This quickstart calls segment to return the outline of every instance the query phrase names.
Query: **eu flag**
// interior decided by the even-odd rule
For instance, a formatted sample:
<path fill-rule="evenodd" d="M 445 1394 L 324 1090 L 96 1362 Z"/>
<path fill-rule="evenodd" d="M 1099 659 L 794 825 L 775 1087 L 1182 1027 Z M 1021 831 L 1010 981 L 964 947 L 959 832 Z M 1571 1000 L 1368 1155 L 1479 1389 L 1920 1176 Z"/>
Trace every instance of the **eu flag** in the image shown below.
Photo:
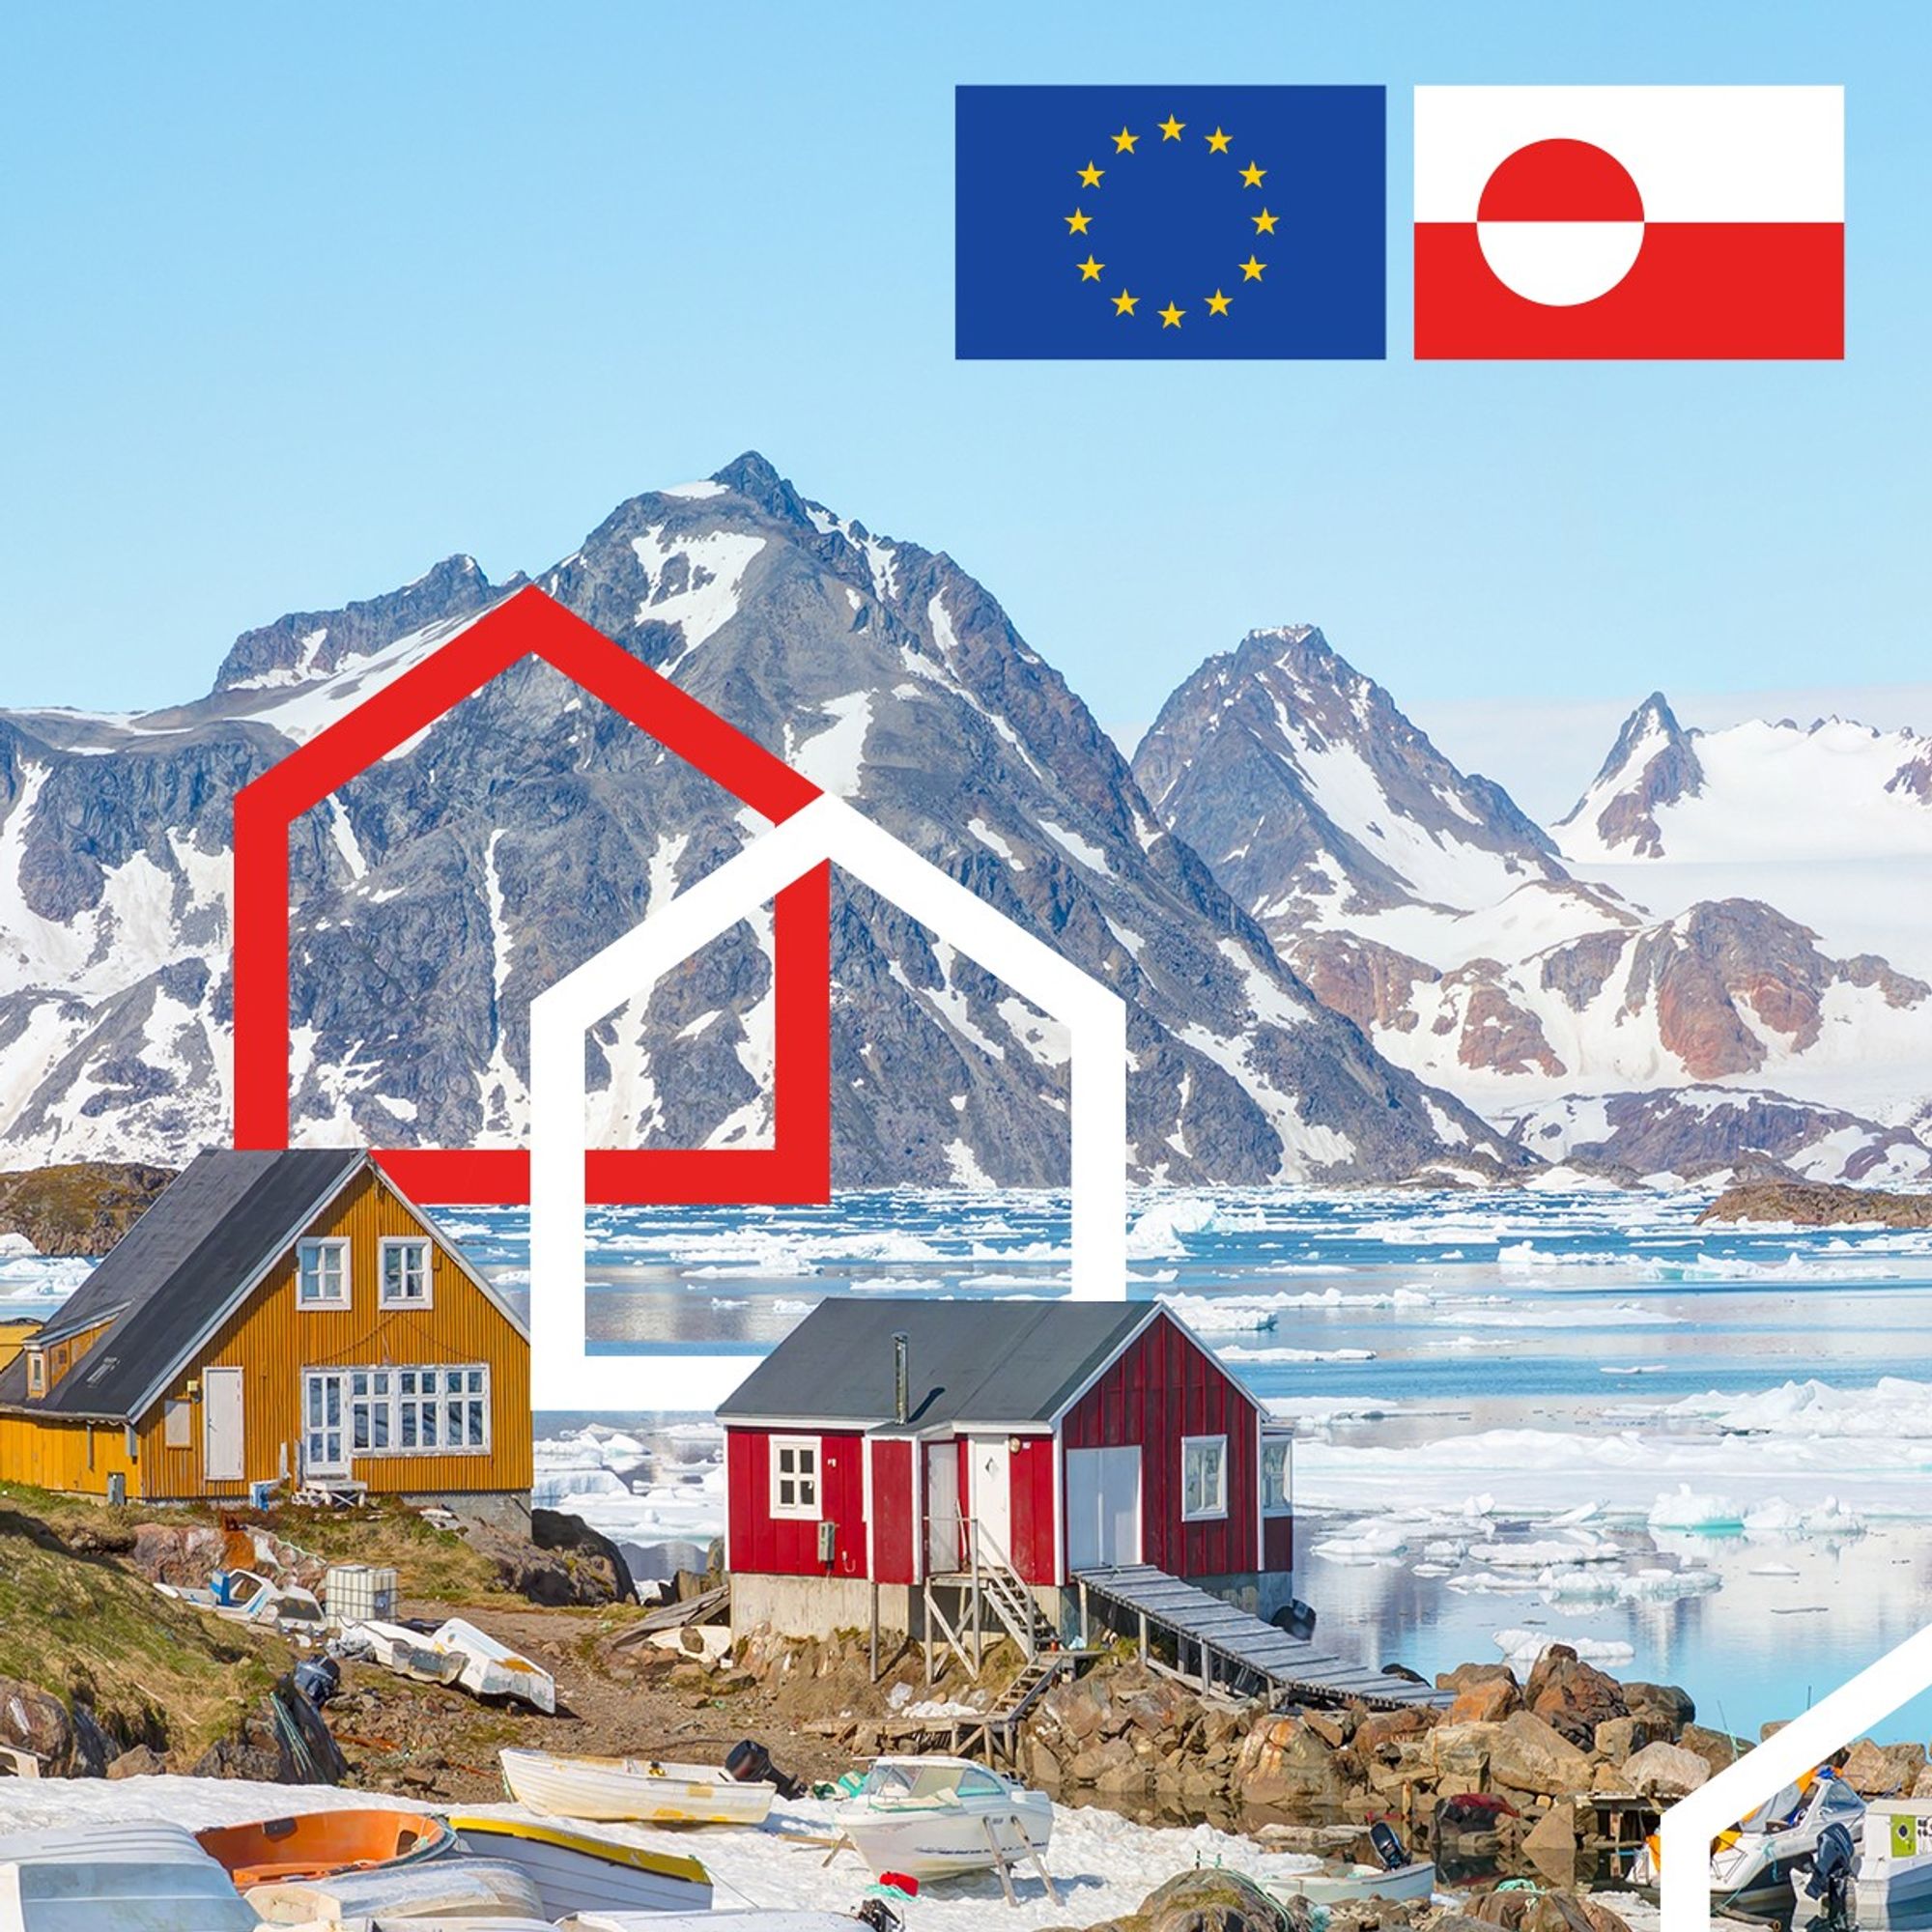
<path fill-rule="evenodd" d="M 956 90 L 955 349 L 958 358 L 1380 358 L 1385 354 L 1385 90 L 1367 86 L 961 86 Z"/>

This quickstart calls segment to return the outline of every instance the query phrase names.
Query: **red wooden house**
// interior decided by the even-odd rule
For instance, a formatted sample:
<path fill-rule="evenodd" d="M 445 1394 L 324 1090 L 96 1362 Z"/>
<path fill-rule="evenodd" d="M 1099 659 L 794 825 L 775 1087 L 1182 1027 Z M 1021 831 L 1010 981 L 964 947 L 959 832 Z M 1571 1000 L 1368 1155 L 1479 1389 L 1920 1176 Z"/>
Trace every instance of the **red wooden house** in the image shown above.
<path fill-rule="evenodd" d="M 1259 1401 L 1159 1303 L 955 1301 L 841 1297 L 823 1301 L 723 1405 L 728 1484 L 726 1551 L 735 1621 L 803 1634 L 867 1623 L 876 1585 L 881 1625 L 911 1632 L 921 1594 L 975 1577 L 1030 1593 L 1048 1620 L 1066 1628 L 1079 1574 L 1147 1563 L 1268 1616 L 1292 1600 L 1293 1532 L 1287 1435 L 1269 1427 Z"/>

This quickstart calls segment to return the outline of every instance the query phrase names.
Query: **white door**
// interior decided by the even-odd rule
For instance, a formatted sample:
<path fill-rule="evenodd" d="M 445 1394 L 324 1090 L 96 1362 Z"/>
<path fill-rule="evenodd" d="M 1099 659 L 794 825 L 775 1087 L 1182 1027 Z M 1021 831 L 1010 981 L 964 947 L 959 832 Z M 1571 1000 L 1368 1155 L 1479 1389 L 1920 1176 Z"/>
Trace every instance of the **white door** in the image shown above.
<path fill-rule="evenodd" d="M 1070 1571 L 1139 1563 L 1141 1559 L 1141 1452 L 1137 1446 L 1067 1451 L 1065 1458 L 1067 1503 L 1067 1563 Z"/>
<path fill-rule="evenodd" d="M 347 1430 L 347 1374 L 342 1372 L 305 1372 L 303 1378 L 303 1433 L 302 1478 L 345 1478 L 350 1470 Z"/>
<path fill-rule="evenodd" d="M 924 1482 L 926 1531 L 926 1570 L 933 1575 L 954 1575 L 961 1566 L 959 1445 L 952 1441 L 932 1442 L 925 1446 Z"/>
<path fill-rule="evenodd" d="M 969 1436 L 965 1450 L 970 1463 L 970 1504 L 980 1559 L 1011 1568 L 1011 1460 L 1007 1436 Z"/>
<path fill-rule="evenodd" d="M 204 1480 L 217 1482 L 242 1481 L 245 1474 L 243 1371 L 238 1368 L 212 1368 L 203 1371 Z"/>

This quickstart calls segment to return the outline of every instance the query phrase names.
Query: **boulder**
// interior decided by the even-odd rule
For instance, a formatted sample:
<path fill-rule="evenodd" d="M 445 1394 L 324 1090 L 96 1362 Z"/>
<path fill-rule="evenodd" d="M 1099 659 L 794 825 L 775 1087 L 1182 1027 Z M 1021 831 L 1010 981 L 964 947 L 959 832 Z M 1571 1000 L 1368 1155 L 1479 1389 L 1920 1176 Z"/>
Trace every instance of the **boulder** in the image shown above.
<path fill-rule="evenodd" d="M 150 1582 L 166 1583 L 179 1588 L 206 1588 L 213 1572 L 224 1566 L 227 1543 L 221 1531 L 207 1525 L 142 1523 L 134 1527 L 131 1559 L 138 1572 Z"/>
<path fill-rule="evenodd" d="M 63 1702 L 43 1690 L 11 1678 L 0 1677 L 0 1743 L 32 1753 L 41 1760 L 43 1776 L 64 1776 L 72 1769 L 75 1747 L 73 1727 Z"/>
<path fill-rule="evenodd" d="M 1269 1718 L 1257 1722 L 1248 1733 L 1236 1766 L 1232 1793 L 1246 1804 L 1293 1806 L 1311 1803 L 1336 1803 L 1350 1795 L 1350 1783 L 1334 1749 L 1302 1720 L 1292 1718 Z"/>
<path fill-rule="evenodd" d="M 1522 1855 L 1544 1878 L 1558 1886 L 1568 1887 L 1576 1884 L 1578 1847 L 1572 1806 L 1557 1804 L 1540 1818 L 1521 1842 Z"/>
<path fill-rule="evenodd" d="M 1928 1764 L 1925 1746 L 1913 1743 L 1880 1746 L 1862 1739 L 1848 1752 L 1838 1773 L 1844 1782 L 1865 1799 L 1910 1795 Z"/>
<path fill-rule="evenodd" d="M 1465 1662 L 1447 1672 L 1439 1673 L 1435 1680 L 1435 1688 L 1461 1692 L 1478 1684 L 1505 1680 L 1514 1686 L 1518 1682 L 1511 1665 L 1501 1662 Z"/>
<path fill-rule="evenodd" d="M 1629 1932 L 1628 1926 L 1617 1915 L 1570 1891 L 1497 1890 L 1481 1894 L 1469 1902 L 1469 1912 L 1481 1921 L 1508 1932 Z"/>
<path fill-rule="evenodd" d="M 1309 1932 L 1316 1920 L 1313 1909 L 1299 1898 L 1276 1904 L 1245 1878 L 1231 1871 L 1205 1869 L 1186 1873 L 1165 1882 L 1145 1899 L 1136 1914 L 1091 1928 L 1091 1932 Z"/>
<path fill-rule="evenodd" d="M 1393 1711 L 1364 1715 L 1354 1726 L 1352 1747 L 1363 1760 L 1392 1752 L 1401 1742 L 1417 1738 L 1432 1730 L 1441 1720 L 1442 1713 L 1416 1707 L 1406 1707 Z"/>
<path fill-rule="evenodd" d="M 1522 1695 L 1513 1676 L 1506 1671 L 1501 1675 L 1478 1680 L 1462 1689 L 1445 1715 L 1444 1721 L 1452 1723 L 1489 1723 L 1499 1722 L 1522 1707 Z"/>
<path fill-rule="evenodd" d="M 1496 1782 L 1518 1791 L 1562 1799 L 1591 1789 L 1590 1758 L 1547 1720 L 1529 1711 L 1521 1711 L 1492 1727 L 1488 1752 L 1491 1774 Z"/>
<path fill-rule="evenodd" d="M 1660 1740 L 1634 1752 L 1623 1767 L 1624 1780 L 1630 1790 L 1641 1795 L 1672 1802 L 1702 1786 L 1713 1774 L 1707 1759 L 1692 1750 Z"/>
<path fill-rule="evenodd" d="M 1753 1747 L 1747 1741 L 1693 1723 L 1685 1725 L 1677 1739 L 1681 1746 L 1704 1758 L 1714 1774 L 1726 1770 L 1730 1765 L 1747 1754 Z"/>
<path fill-rule="evenodd" d="M 1666 1735 L 1673 1741 L 1680 1741 L 1684 1726 L 1695 1721 L 1696 1708 L 1691 1696 L 1679 1687 L 1629 1680 L 1622 1685 L 1623 1697 L 1630 1716 L 1650 1724 L 1652 1736 Z"/>
<path fill-rule="evenodd" d="M 164 1775 L 168 1769 L 167 1760 L 149 1746 L 137 1745 L 122 1752 L 109 1763 L 105 1776 L 112 1780 L 135 1776 Z"/>
<path fill-rule="evenodd" d="M 1621 1765 L 1636 1751 L 1652 1741 L 1652 1730 L 1648 1720 L 1634 1716 L 1605 1720 L 1595 1727 L 1594 1744 L 1595 1750 L 1615 1765 Z"/>
<path fill-rule="evenodd" d="M 1430 1765 L 1434 1768 L 1439 1788 L 1449 1791 L 1482 1791 L 1488 1784 L 1491 1750 L 1500 1726 L 1494 1723 L 1452 1723 L 1444 1721 L 1429 1734 L 1426 1744 Z"/>
<path fill-rule="evenodd" d="M 1597 1724 L 1630 1715 L 1621 1686 L 1605 1673 L 1579 1659 L 1572 1647 L 1554 1643 L 1538 1661 L 1523 1690 L 1523 1704 L 1576 1746 L 1587 1749 L 1593 1746 Z"/>

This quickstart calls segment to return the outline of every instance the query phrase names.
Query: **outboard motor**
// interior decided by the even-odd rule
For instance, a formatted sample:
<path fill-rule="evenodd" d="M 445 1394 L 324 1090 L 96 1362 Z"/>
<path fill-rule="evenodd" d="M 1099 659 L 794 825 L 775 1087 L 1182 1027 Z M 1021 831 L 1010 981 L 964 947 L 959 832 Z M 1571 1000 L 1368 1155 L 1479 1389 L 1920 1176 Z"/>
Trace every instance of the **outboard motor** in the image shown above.
<path fill-rule="evenodd" d="M 867 1901 L 860 1906 L 855 1915 L 857 1922 L 870 1928 L 870 1932 L 903 1932 L 903 1919 L 882 1899 L 875 1898 Z"/>
<path fill-rule="evenodd" d="M 1857 1865 L 1857 1850 L 1846 1825 L 1834 1822 L 1822 1831 L 1804 1888 L 1805 1895 L 1820 1902 L 1821 1916 L 1833 1926 L 1846 1923 Z"/>
<path fill-rule="evenodd" d="M 781 1797 L 789 1803 L 807 1795 L 807 1785 L 774 1764 L 765 1747 L 756 1741 L 746 1739 L 734 1746 L 725 1757 L 724 1770 L 735 1781 L 753 1783 L 770 1781 Z"/>
<path fill-rule="evenodd" d="M 1369 1833 L 1372 1845 L 1385 1871 L 1395 1872 L 1410 1862 L 1408 1852 L 1386 1820 L 1378 1820 L 1371 1825 Z"/>
<path fill-rule="evenodd" d="M 1273 1626 L 1298 1640 L 1305 1641 L 1312 1639 L 1316 1628 L 1317 1614 L 1314 1608 L 1302 1600 L 1295 1599 L 1275 1612 L 1271 1620 Z"/>

